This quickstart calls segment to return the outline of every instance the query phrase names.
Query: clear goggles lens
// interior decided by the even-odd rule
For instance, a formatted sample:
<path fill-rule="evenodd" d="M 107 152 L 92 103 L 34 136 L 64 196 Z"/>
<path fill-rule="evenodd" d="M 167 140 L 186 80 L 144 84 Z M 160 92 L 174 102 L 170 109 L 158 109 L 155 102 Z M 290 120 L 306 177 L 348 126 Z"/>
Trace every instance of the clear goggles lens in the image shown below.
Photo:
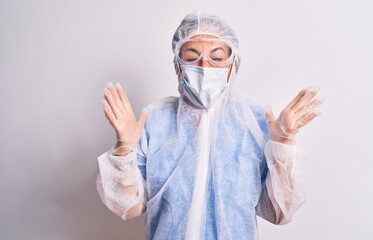
<path fill-rule="evenodd" d="M 177 59 L 181 64 L 192 65 L 199 65 L 199 62 L 204 60 L 209 62 L 213 67 L 227 67 L 232 64 L 234 56 L 233 51 L 233 44 L 229 40 L 221 39 L 199 38 L 194 39 L 190 39 L 184 40 L 179 42 L 175 49 L 175 54 Z"/>

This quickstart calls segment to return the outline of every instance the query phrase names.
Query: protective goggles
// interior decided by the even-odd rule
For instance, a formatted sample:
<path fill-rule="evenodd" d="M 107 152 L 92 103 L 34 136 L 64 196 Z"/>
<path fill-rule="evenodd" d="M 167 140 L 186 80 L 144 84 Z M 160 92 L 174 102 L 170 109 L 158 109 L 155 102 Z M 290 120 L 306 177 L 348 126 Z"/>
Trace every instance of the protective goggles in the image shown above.
<path fill-rule="evenodd" d="M 214 67 L 227 67 L 233 63 L 234 56 L 233 49 L 233 45 L 230 41 L 225 39 L 205 38 L 198 38 L 194 39 L 186 39 L 179 41 L 175 48 L 175 55 L 178 62 L 182 64 L 189 65 L 198 65 L 201 60 L 206 60 Z"/>

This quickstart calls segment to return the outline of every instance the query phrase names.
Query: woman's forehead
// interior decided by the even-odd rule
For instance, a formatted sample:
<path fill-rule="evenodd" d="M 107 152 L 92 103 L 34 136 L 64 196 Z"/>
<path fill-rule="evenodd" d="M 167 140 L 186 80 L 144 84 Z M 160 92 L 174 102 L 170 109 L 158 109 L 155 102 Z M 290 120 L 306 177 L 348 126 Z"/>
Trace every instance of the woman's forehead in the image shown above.
<path fill-rule="evenodd" d="M 191 39 L 204 38 L 214 38 L 218 39 L 218 37 L 210 34 L 197 34 L 193 36 L 192 35 Z"/>
<path fill-rule="evenodd" d="M 183 45 L 182 43 L 181 49 L 184 50 L 191 48 L 198 49 L 202 49 L 221 48 L 226 49 L 231 47 L 225 42 L 219 39 L 207 38 L 209 39 L 203 38 L 196 38 L 189 41 L 186 41 Z"/>

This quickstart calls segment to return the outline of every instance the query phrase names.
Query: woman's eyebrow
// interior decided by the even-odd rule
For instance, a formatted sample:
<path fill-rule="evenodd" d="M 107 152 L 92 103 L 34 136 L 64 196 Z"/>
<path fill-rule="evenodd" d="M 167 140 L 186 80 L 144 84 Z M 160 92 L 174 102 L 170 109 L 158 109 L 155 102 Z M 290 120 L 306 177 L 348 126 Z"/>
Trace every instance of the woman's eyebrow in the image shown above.
<path fill-rule="evenodd" d="M 190 51 L 195 52 L 193 53 L 199 54 L 199 52 L 194 48 L 187 48 L 185 51 L 185 52 Z"/>
<path fill-rule="evenodd" d="M 222 50 L 225 52 L 223 47 L 216 47 L 218 48 L 214 48 L 214 49 L 210 51 L 213 52 L 214 52 L 221 49 Z"/>

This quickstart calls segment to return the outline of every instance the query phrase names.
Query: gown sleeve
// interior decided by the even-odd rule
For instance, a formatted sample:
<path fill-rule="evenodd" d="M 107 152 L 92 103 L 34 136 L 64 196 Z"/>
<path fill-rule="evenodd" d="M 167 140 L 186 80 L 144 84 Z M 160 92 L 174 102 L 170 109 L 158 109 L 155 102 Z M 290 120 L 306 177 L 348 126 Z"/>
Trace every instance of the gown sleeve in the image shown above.
<path fill-rule="evenodd" d="M 257 215 L 277 225 L 281 225 L 289 223 L 292 219 L 295 213 L 304 203 L 307 197 L 302 178 L 302 173 L 304 158 L 304 150 L 299 146 L 283 144 L 273 141 L 267 141 L 264 150 L 264 154 L 267 162 L 268 170 L 262 189 L 259 201 L 256 207 L 256 211 Z"/>
<path fill-rule="evenodd" d="M 145 139 L 144 133 L 136 150 L 124 156 L 115 156 L 116 150 L 113 146 L 112 148 L 98 157 L 99 173 L 97 177 L 96 186 L 100 197 L 103 203 L 113 212 L 124 220 L 128 220 L 139 216 L 146 211 L 147 196 L 146 189 L 146 175 L 145 171 L 146 153 L 143 147 Z"/>

